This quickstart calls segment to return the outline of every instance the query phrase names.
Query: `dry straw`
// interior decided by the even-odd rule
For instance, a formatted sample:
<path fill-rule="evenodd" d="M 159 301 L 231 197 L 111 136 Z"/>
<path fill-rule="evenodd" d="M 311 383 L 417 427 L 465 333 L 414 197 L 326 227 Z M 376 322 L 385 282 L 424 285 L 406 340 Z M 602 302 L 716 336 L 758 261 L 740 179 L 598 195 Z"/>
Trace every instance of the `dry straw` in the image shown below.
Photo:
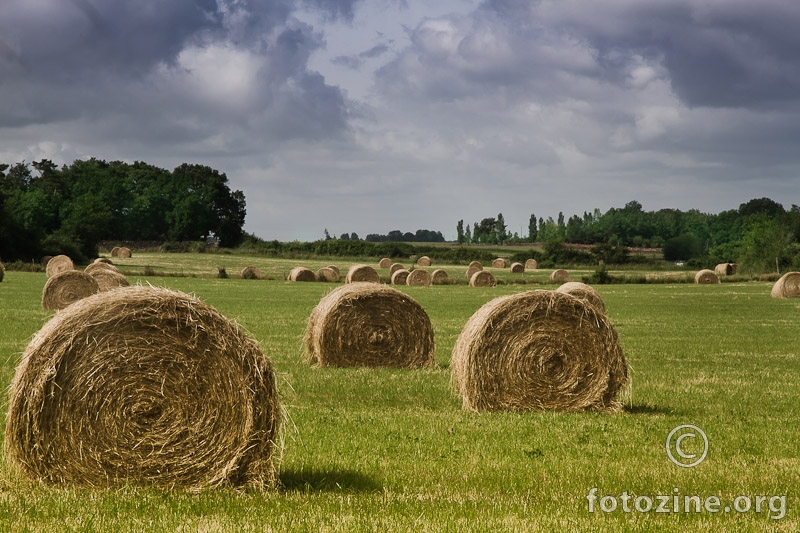
<path fill-rule="evenodd" d="M 289 281 L 298 282 L 313 282 L 317 280 L 315 273 L 306 267 L 298 266 L 291 270 L 288 277 Z"/>
<path fill-rule="evenodd" d="M 126 276 L 116 271 L 99 269 L 90 273 L 90 276 L 96 281 L 100 291 L 107 291 L 116 288 L 129 286 L 130 284 Z"/>
<path fill-rule="evenodd" d="M 58 255 L 53 257 L 47 262 L 46 269 L 46 274 L 48 278 L 53 276 L 61 272 L 73 270 L 75 269 L 73 261 L 67 255 Z"/>
<path fill-rule="evenodd" d="M 118 268 L 112 264 L 100 262 L 95 262 L 86 266 L 83 271 L 87 274 L 91 275 L 95 272 L 105 270 L 119 273 Z"/>
<path fill-rule="evenodd" d="M 435 366 L 433 329 L 427 313 L 413 298 L 390 286 L 371 283 L 355 283 L 339 287 L 323 298 L 311 313 L 305 334 L 306 361 L 321 366 L 352 367 L 356 366 L 381 367 L 420 368 Z"/>
<path fill-rule="evenodd" d="M 404 269 L 403 265 L 399 263 L 393 263 L 390 267 L 389 271 L 390 275 L 390 276 L 396 272 L 398 270 Z"/>
<path fill-rule="evenodd" d="M 569 274 L 566 270 L 562 269 L 557 269 L 550 274 L 549 281 L 552 283 L 562 283 L 569 282 L 570 280 Z"/>
<path fill-rule="evenodd" d="M 468 281 L 472 278 L 474 274 L 483 270 L 482 266 L 471 266 L 473 265 L 469 266 L 466 272 L 465 273 L 465 277 Z"/>
<path fill-rule="evenodd" d="M 258 280 L 262 279 L 262 275 L 259 269 L 255 266 L 250 265 L 242 269 L 241 274 L 241 278 L 244 279 Z"/>
<path fill-rule="evenodd" d="M 492 261 L 492 267 L 495 268 L 505 268 L 507 263 L 506 259 L 504 258 L 497 258 Z"/>
<path fill-rule="evenodd" d="M 324 268 L 328 268 L 332 270 L 336 273 L 337 277 L 340 276 L 340 271 L 338 266 L 334 265 L 328 265 L 328 266 Z"/>
<path fill-rule="evenodd" d="M 446 271 L 442 269 L 437 269 L 432 272 L 431 276 L 432 280 L 432 284 L 442 284 L 446 283 L 448 279 L 448 275 Z"/>
<path fill-rule="evenodd" d="M 534 259 L 527 259 L 525 263 L 525 269 L 528 270 L 534 270 L 538 269 L 538 262 Z"/>
<path fill-rule="evenodd" d="M 738 265 L 734 263 L 721 263 L 716 266 L 714 271 L 717 276 L 728 276 L 736 274 L 738 269 Z"/>
<path fill-rule="evenodd" d="M 774 284 L 770 295 L 774 298 L 800 298 L 800 272 L 790 272 L 785 274 Z"/>
<path fill-rule="evenodd" d="M 451 376 L 454 387 L 462 399 L 463 408 L 472 411 L 531 410 L 587 411 L 613 412 L 620 410 L 619 392 L 628 382 L 628 369 L 615 329 L 604 313 L 574 297 L 554 291 L 537 290 L 497 298 L 487 303 L 470 318 L 457 340 L 452 355 Z"/>
<path fill-rule="evenodd" d="M 430 286 L 432 283 L 432 277 L 431 273 L 426 270 L 422 269 L 414 269 L 409 275 L 406 280 L 406 284 L 409 286 Z"/>
<path fill-rule="evenodd" d="M 468 266 L 468 268 L 474 268 L 477 270 L 482 270 L 483 268 L 482 264 L 478 261 L 471 261 Z"/>
<path fill-rule="evenodd" d="M 130 249 L 126 247 L 114 247 L 111 251 L 111 256 L 117 258 L 131 258 L 132 254 Z"/>
<path fill-rule="evenodd" d="M 111 260 L 111 259 L 104 257 L 99 257 L 94 260 L 94 263 L 102 263 L 109 264 L 113 265 L 113 263 Z"/>
<path fill-rule="evenodd" d="M 492 273 L 488 271 L 481 270 L 476 272 L 470 277 L 469 281 L 469 285 L 473 287 L 494 287 L 497 283 L 496 279 Z"/>
<path fill-rule="evenodd" d="M 59 313 L 38 332 L 26 350 L 12 383 L 5 444 L 8 463 L 27 478 L 45 483 L 84 486 L 106 486 L 131 483 L 197 491 L 222 485 L 271 487 L 277 480 L 273 457 L 277 456 L 280 419 L 275 372 L 255 341 L 211 307 L 186 294 L 160 288 L 136 286 L 105 292 L 85 299 Z"/>
<path fill-rule="evenodd" d="M 523 264 L 518 262 L 515 262 L 511 264 L 510 268 L 510 272 L 519 274 L 524 273 L 525 269 L 524 265 Z"/>
<path fill-rule="evenodd" d="M 716 274 L 712 270 L 708 269 L 704 269 L 699 271 L 695 274 L 694 281 L 697 284 L 718 284 L 720 283 L 719 279 Z"/>
<path fill-rule="evenodd" d="M 98 284 L 92 276 L 81 271 L 73 270 L 68 270 L 56 274 L 47 280 L 42 293 L 42 308 L 46 310 L 60 310 L 80 300 L 99 292 L 100 289 Z"/>
<path fill-rule="evenodd" d="M 410 273 L 407 269 L 399 269 L 391 274 L 391 285 L 406 285 L 406 281 Z"/>
<path fill-rule="evenodd" d="M 417 266 L 422 267 L 429 267 L 433 264 L 432 263 L 431 259 L 427 256 L 422 256 L 416 262 Z"/>
<path fill-rule="evenodd" d="M 361 264 L 351 266 L 346 277 L 346 283 L 363 282 L 368 282 L 379 283 L 380 279 L 376 270 L 370 266 Z"/>
<path fill-rule="evenodd" d="M 317 280 L 323 282 L 335 282 L 339 281 L 339 276 L 338 272 L 329 267 L 322 267 L 317 271 L 316 276 Z"/>
<path fill-rule="evenodd" d="M 383 269 L 387 269 L 391 267 L 393 261 L 389 258 L 382 258 L 379 263 L 379 267 Z"/>
<path fill-rule="evenodd" d="M 592 305 L 598 310 L 602 312 L 606 311 L 604 303 L 598 292 L 592 286 L 579 282 L 567 282 L 558 287 L 555 292 L 557 292 L 571 295 Z"/>

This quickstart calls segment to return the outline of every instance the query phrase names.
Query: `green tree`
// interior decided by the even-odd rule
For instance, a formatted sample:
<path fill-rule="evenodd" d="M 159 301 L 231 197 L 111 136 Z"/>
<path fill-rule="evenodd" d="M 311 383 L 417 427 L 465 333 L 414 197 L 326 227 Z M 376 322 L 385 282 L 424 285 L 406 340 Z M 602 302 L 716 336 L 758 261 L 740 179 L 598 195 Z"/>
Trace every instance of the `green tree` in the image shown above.
<path fill-rule="evenodd" d="M 508 238 L 507 228 L 502 213 L 499 213 L 496 220 L 495 225 L 494 231 L 495 237 L 497 243 L 501 244 L 505 243 Z"/>
<path fill-rule="evenodd" d="M 791 260 L 790 251 L 790 246 L 794 241 L 793 234 L 789 228 L 781 224 L 779 220 L 774 219 L 765 214 L 751 216 L 745 226 L 743 237 L 741 241 L 739 262 L 743 270 L 753 273 L 771 272 L 789 264 Z"/>
<path fill-rule="evenodd" d="M 464 227 L 463 219 L 457 222 L 457 240 L 458 244 L 463 244 L 465 240 Z"/>
<path fill-rule="evenodd" d="M 537 223 L 537 219 L 534 213 L 531 213 L 529 220 L 528 231 L 528 241 L 532 243 L 536 242 L 538 232 Z"/>

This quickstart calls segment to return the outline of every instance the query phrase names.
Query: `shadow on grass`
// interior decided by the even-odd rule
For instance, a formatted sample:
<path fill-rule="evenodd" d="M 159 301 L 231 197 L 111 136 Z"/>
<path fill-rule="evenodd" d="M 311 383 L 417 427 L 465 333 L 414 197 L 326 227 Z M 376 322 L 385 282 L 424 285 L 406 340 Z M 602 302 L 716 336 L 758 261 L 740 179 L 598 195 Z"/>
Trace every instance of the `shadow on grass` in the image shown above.
<path fill-rule="evenodd" d="M 285 470 L 279 475 L 284 491 L 309 492 L 371 492 L 382 489 L 382 485 L 374 479 L 359 472 L 347 470 L 338 471 L 334 470 L 302 470 L 298 471 L 290 470 Z"/>
<path fill-rule="evenodd" d="M 641 405 L 624 406 L 624 412 L 631 414 L 650 415 L 681 415 L 686 413 L 673 407 L 661 407 L 650 404 L 639 404 Z"/>

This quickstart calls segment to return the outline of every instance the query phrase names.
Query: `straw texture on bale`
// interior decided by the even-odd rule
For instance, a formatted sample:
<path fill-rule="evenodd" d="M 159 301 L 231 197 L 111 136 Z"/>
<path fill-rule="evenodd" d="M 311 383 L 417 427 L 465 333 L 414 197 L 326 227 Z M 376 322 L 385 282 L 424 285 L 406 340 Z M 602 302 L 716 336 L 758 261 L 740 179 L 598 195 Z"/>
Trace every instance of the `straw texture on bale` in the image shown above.
<path fill-rule="evenodd" d="M 513 273 L 524 273 L 525 268 L 523 264 L 518 262 L 515 262 L 511 264 L 510 268 L 510 272 Z"/>
<path fill-rule="evenodd" d="M 416 262 L 417 266 L 424 267 L 428 267 L 432 265 L 431 259 L 427 256 L 422 256 Z"/>
<path fill-rule="evenodd" d="M 448 279 L 448 275 L 446 271 L 442 269 L 436 269 L 431 273 L 432 280 L 432 284 L 444 284 Z"/>
<path fill-rule="evenodd" d="M 451 366 L 452 383 L 462 400 L 463 408 L 470 411 L 534 410 L 587 411 L 613 412 L 620 410 L 619 392 L 628 382 L 628 369 L 615 329 L 605 314 L 575 297 L 553 291 L 536 290 L 497 298 L 484 305 L 468 321 L 454 345 Z"/>
<path fill-rule="evenodd" d="M 478 261 L 471 261 L 468 266 L 468 268 L 474 268 L 477 270 L 482 270 L 483 268 L 482 264 Z"/>
<path fill-rule="evenodd" d="M 598 310 L 602 312 L 606 311 L 604 303 L 598 292 L 592 286 L 579 282 L 568 282 L 559 286 L 556 290 L 557 292 L 571 295 L 592 305 Z"/>
<path fill-rule="evenodd" d="M 362 264 L 354 265 L 350 268 L 346 277 L 346 283 L 363 282 L 380 283 L 380 278 L 376 270 L 370 266 Z"/>
<path fill-rule="evenodd" d="M 97 263 L 113 264 L 113 263 L 111 260 L 111 259 L 104 257 L 98 257 L 92 262 Z"/>
<path fill-rule="evenodd" d="M 126 482 L 197 491 L 222 485 L 271 487 L 277 479 L 272 457 L 277 457 L 280 413 L 274 370 L 258 344 L 213 308 L 188 295 L 162 288 L 135 286 L 105 292 L 83 300 L 58 314 L 39 331 L 27 348 L 12 383 L 5 444 L 9 465 L 31 479 L 47 483 L 83 486 L 107 486 Z"/>
<path fill-rule="evenodd" d="M 350 367 L 358 366 L 379 367 L 419 368 L 435 366 L 433 329 L 427 313 L 413 298 L 390 286 L 371 283 L 355 283 L 339 287 L 323 298 L 311 313 L 305 333 L 306 361 L 321 366 Z"/>
<path fill-rule="evenodd" d="M 476 272 L 471 276 L 469 281 L 469 285 L 473 287 L 494 287 L 497 283 L 496 279 L 492 273 L 488 271 L 481 270 Z"/>
<path fill-rule="evenodd" d="M 728 276 L 736 274 L 738 265 L 734 263 L 721 263 L 716 265 L 714 271 L 716 275 L 721 276 Z"/>
<path fill-rule="evenodd" d="M 557 269 L 550 274 L 549 281 L 552 283 L 560 283 L 569 282 L 570 280 L 569 274 L 566 270 L 562 269 Z"/>
<path fill-rule="evenodd" d="M 118 257 L 119 248 L 121 248 L 117 246 L 116 246 L 112 248 L 110 252 L 111 257 Z"/>
<path fill-rule="evenodd" d="M 335 282 L 339 281 L 339 274 L 335 271 L 329 267 L 322 267 L 317 271 L 316 276 L 317 280 L 323 282 Z"/>
<path fill-rule="evenodd" d="M 507 263 L 506 259 L 504 258 L 497 258 L 492 261 L 492 267 L 495 268 L 505 268 Z"/>
<path fill-rule="evenodd" d="M 695 274 L 694 281 L 697 284 L 718 284 L 720 283 L 719 279 L 716 274 L 712 270 L 708 269 L 704 269 L 699 271 Z"/>
<path fill-rule="evenodd" d="M 409 275 L 406 280 L 406 284 L 409 286 L 430 286 L 432 283 L 432 277 L 431 273 L 426 270 L 422 269 L 414 269 Z"/>
<path fill-rule="evenodd" d="M 100 269 L 92 271 L 89 275 L 96 281 L 101 292 L 120 287 L 128 287 L 130 284 L 126 276 L 117 271 Z"/>
<path fill-rule="evenodd" d="M 250 265 L 242 269 L 241 274 L 241 278 L 246 279 L 253 279 L 258 280 L 262 279 L 262 275 L 259 269 L 255 266 Z"/>
<path fill-rule="evenodd" d="M 95 272 L 102 270 L 111 271 L 119 273 L 118 267 L 108 263 L 101 263 L 95 262 L 86 266 L 83 271 L 87 274 L 91 275 Z"/>
<path fill-rule="evenodd" d="M 393 261 L 389 258 L 382 258 L 379 263 L 379 267 L 383 269 L 387 269 L 391 267 Z"/>
<path fill-rule="evenodd" d="M 478 272 L 483 271 L 483 268 L 479 266 L 477 267 L 473 266 L 469 266 L 466 272 L 465 273 L 465 279 L 470 280 L 474 274 Z"/>
<path fill-rule="evenodd" d="M 130 249 L 126 247 L 114 247 L 111 252 L 111 256 L 117 258 L 132 258 L 132 253 Z"/>
<path fill-rule="evenodd" d="M 397 270 L 404 269 L 403 265 L 399 263 L 394 263 L 390 266 L 389 273 L 390 271 L 390 276 L 396 272 Z"/>
<path fill-rule="evenodd" d="M 406 281 L 410 273 L 407 269 L 399 269 L 391 274 L 391 285 L 406 285 Z"/>
<path fill-rule="evenodd" d="M 534 259 L 527 259 L 525 263 L 525 269 L 528 270 L 534 270 L 538 269 L 538 262 Z"/>
<path fill-rule="evenodd" d="M 315 273 L 306 267 L 298 266 L 291 270 L 289 276 L 289 281 L 300 282 L 313 282 L 317 280 Z"/>
<path fill-rule="evenodd" d="M 46 269 L 46 273 L 47 277 L 51 277 L 61 272 L 75 270 L 73 261 L 67 255 L 58 255 L 53 257 L 47 262 Z"/>
<path fill-rule="evenodd" d="M 80 300 L 99 292 L 99 285 L 92 276 L 81 271 L 73 270 L 68 270 L 59 273 L 48 279 L 44 287 L 42 294 L 42 308 L 46 310 L 60 310 Z"/>
<path fill-rule="evenodd" d="M 800 272 L 788 272 L 781 277 L 773 286 L 771 293 L 772 298 L 800 298 Z"/>
<path fill-rule="evenodd" d="M 338 266 L 334 265 L 328 265 L 328 266 L 324 268 L 328 268 L 332 270 L 336 273 L 337 276 L 340 276 L 340 270 Z"/>

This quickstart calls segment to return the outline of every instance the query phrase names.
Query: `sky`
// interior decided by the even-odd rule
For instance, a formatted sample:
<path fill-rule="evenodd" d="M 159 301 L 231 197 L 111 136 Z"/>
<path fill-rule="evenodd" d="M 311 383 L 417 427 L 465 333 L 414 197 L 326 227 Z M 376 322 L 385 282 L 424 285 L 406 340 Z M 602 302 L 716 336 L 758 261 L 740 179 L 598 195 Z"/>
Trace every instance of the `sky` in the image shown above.
<path fill-rule="evenodd" d="M 231 188 L 244 191 L 247 203 L 246 231 L 268 240 L 317 240 L 327 228 L 331 235 L 438 230 L 453 240 L 458 219 L 469 225 L 502 212 L 509 230 L 525 235 L 531 213 L 544 218 L 610 209 L 637 199 L 646 211 L 670 208 L 716 213 L 765 196 L 788 207 L 800 201 L 800 3 L 795 0 L 542 0 L 524 1 L 496 0 L 169 0 L 1 0 L 0 5 L 0 163 L 50 159 L 60 166 L 81 159 L 143 161 L 170 170 L 184 162 L 207 165 L 228 175 Z"/>

